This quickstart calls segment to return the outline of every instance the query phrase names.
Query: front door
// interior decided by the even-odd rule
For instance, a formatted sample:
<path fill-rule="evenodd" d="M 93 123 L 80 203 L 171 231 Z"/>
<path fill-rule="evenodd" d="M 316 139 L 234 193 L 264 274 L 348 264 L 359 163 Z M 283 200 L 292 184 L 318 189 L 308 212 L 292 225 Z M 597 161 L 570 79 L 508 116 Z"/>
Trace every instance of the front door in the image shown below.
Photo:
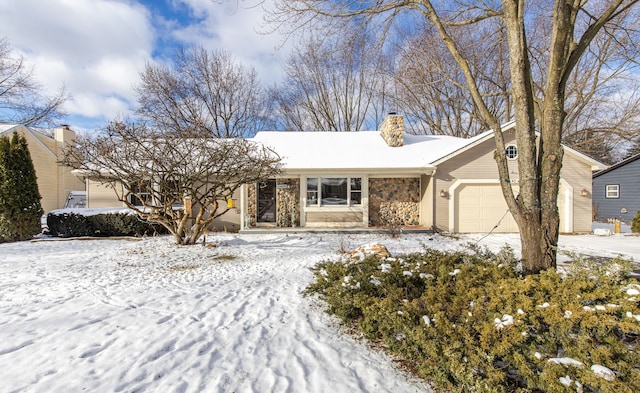
<path fill-rule="evenodd" d="M 258 197 L 257 223 L 276 223 L 276 179 L 272 179 L 266 181 L 258 182 L 257 199 Z"/>

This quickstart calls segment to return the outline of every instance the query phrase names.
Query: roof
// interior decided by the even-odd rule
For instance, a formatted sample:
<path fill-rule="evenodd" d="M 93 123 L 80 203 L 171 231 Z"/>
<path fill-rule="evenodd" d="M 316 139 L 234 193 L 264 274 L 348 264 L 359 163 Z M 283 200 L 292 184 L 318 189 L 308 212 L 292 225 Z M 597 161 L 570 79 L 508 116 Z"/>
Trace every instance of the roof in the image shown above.
<path fill-rule="evenodd" d="M 626 165 L 639 159 L 640 159 L 640 153 L 639 153 L 609 167 L 593 174 L 593 178 L 595 178 L 599 176 L 612 171 L 616 169 Z"/>
<path fill-rule="evenodd" d="M 20 125 L 18 124 L 12 124 L 0 123 L 0 133 L 4 133 L 11 130 L 16 127 Z"/>
<path fill-rule="evenodd" d="M 488 130 L 473 137 L 465 140 L 468 143 L 464 145 L 448 154 L 443 156 L 434 162 L 435 166 L 454 157 L 481 143 L 493 138 L 494 133 L 493 130 Z M 563 148 L 565 152 L 576 157 L 578 159 L 591 167 L 591 170 L 599 170 L 607 167 L 604 164 L 568 146 L 563 144 Z M 510 121 L 501 126 L 502 132 L 507 131 L 515 127 L 515 121 Z M 536 134 L 540 134 L 537 131 Z"/>
<path fill-rule="evenodd" d="M 256 134 L 253 140 L 271 148 L 282 157 L 284 166 L 287 171 L 332 170 L 372 170 L 417 171 L 428 174 L 440 164 L 488 140 L 493 138 L 493 130 L 489 130 L 468 139 L 441 135 L 416 135 L 404 134 L 404 145 L 400 147 L 389 147 L 377 131 L 343 132 L 293 132 L 263 131 Z M 604 169 L 605 165 L 563 144 L 565 152 L 574 156 L 595 170 Z M 511 129 L 515 126 L 515 120 L 502 125 L 502 132 Z"/>
<path fill-rule="evenodd" d="M 442 156 L 469 143 L 469 140 L 450 136 L 422 135 L 404 135 L 404 145 L 400 147 L 389 147 L 377 131 L 343 132 L 289 132 L 263 131 L 256 134 L 253 140 L 271 148 L 280 155 L 287 171 L 298 170 L 394 170 L 398 171 L 407 170 L 429 173 L 435 169 L 433 162 Z"/>
<path fill-rule="evenodd" d="M 7 134 L 12 133 L 21 129 L 27 134 L 31 135 L 36 143 L 44 149 L 44 151 L 56 160 L 57 160 L 56 154 L 48 147 L 42 142 L 42 138 L 53 140 L 51 137 L 21 124 L 4 124 L 0 124 L 0 134 Z"/>

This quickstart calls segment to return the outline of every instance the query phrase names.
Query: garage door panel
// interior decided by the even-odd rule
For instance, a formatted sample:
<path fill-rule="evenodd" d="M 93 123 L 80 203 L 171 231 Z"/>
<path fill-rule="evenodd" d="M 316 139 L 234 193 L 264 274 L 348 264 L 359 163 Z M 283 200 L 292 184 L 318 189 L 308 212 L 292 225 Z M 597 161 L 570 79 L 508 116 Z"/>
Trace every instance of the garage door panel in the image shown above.
<path fill-rule="evenodd" d="M 508 208 L 502 194 L 501 187 L 497 184 L 467 184 L 457 188 L 455 194 L 455 230 L 458 232 L 464 232 L 468 233 L 477 232 L 489 232 L 492 230 L 495 232 L 517 232 L 517 227 L 511 214 L 507 212 Z"/>
<path fill-rule="evenodd" d="M 520 231 L 508 208 L 499 184 L 495 183 L 470 183 L 458 186 L 454 193 L 454 231 L 464 233 L 486 233 L 492 231 L 496 233 L 512 233 Z M 560 216 L 560 232 L 565 231 L 566 225 L 566 210 L 571 207 L 566 201 L 567 190 L 561 183 L 560 187 L 558 204 Z M 518 187 L 514 185 L 514 192 L 518 194 Z"/>

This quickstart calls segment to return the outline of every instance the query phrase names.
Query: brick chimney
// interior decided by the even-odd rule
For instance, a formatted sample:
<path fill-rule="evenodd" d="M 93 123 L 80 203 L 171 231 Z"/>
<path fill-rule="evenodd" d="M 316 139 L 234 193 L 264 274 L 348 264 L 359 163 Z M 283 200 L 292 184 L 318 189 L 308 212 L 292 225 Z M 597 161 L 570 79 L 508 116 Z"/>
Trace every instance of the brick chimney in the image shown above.
<path fill-rule="evenodd" d="M 404 124 L 404 120 L 402 115 L 398 115 L 394 112 L 390 112 L 388 116 L 384 121 L 381 126 L 380 134 L 387 144 L 391 147 L 398 147 L 403 146 Z"/>

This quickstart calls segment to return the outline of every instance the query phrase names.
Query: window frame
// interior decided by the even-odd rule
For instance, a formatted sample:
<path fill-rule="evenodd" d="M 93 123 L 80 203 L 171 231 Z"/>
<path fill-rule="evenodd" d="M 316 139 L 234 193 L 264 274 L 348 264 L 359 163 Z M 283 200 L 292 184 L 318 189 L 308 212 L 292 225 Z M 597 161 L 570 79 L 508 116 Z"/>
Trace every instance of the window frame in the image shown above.
<path fill-rule="evenodd" d="M 362 207 L 362 198 L 363 192 L 362 188 L 363 180 L 362 176 L 340 176 L 326 175 L 324 176 L 314 176 L 306 178 L 306 201 L 305 206 L 308 208 L 321 208 L 325 209 L 336 208 L 341 208 Z M 322 203 L 323 198 L 322 193 L 323 183 L 323 179 L 344 179 L 346 183 L 346 204 L 332 204 Z M 353 188 L 353 179 L 360 179 L 360 188 Z M 354 202 L 353 194 L 359 194 L 360 196 L 358 202 Z M 315 181 L 315 188 L 309 187 L 311 181 Z"/>
<path fill-rule="evenodd" d="M 127 195 L 127 200 L 132 206 L 141 207 L 149 206 L 151 201 L 153 203 L 153 193 L 143 190 L 151 188 L 151 181 L 144 181 L 142 182 L 137 182 L 129 185 L 129 195 Z"/>
<path fill-rule="evenodd" d="M 517 145 L 513 144 L 510 144 L 505 147 L 505 156 L 506 156 L 508 160 L 516 160 L 518 157 L 518 149 Z M 513 154 L 513 157 L 510 156 L 510 151 L 512 152 L 511 154 Z"/>
<path fill-rule="evenodd" d="M 606 184 L 605 187 L 605 198 L 608 199 L 619 199 L 620 197 L 620 185 L 618 184 Z"/>

